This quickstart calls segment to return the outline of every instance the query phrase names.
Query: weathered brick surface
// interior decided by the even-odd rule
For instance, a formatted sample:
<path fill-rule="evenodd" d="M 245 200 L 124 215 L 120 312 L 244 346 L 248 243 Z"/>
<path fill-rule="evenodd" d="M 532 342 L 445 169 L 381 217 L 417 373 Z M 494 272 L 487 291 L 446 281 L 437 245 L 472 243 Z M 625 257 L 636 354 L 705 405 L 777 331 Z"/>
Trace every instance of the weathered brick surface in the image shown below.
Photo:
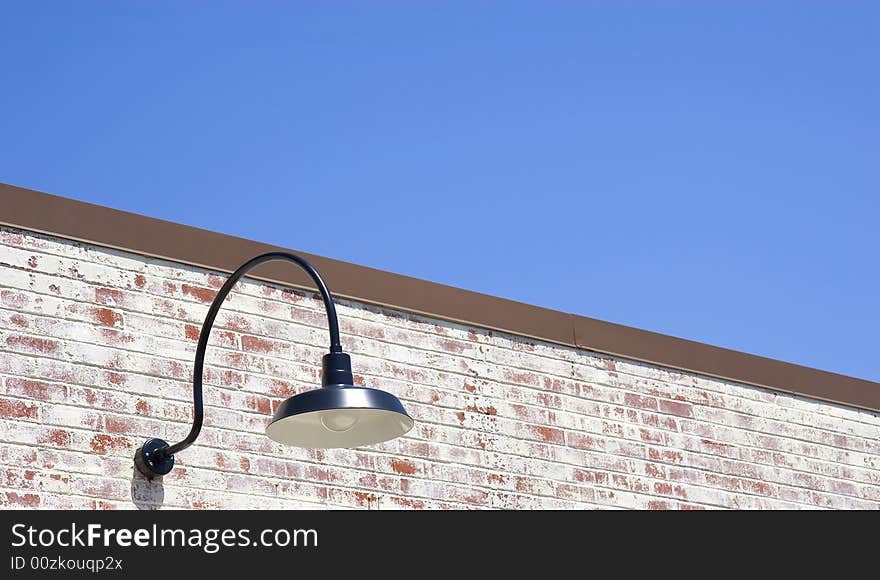
<path fill-rule="evenodd" d="M 880 508 L 880 418 L 878 414 L 365 305 L 343 301 L 339 306 L 344 346 L 352 354 L 357 383 L 386 389 L 400 396 L 417 423 L 409 436 L 375 447 L 352 450 L 306 450 L 279 446 L 262 434 L 274 408 L 284 398 L 319 384 L 319 362 L 327 344 L 323 307 L 314 295 L 250 281 L 240 283 L 221 311 L 207 352 L 206 423 L 198 444 L 177 456 L 177 468 L 159 484 L 133 476 L 132 453 L 150 435 L 174 441 L 188 432 L 191 414 L 190 374 L 195 345 L 207 306 L 226 277 L 194 268 L 11 229 L 0 229 L 0 506 L 8 508 L 287 508 L 310 507 L 392 509 L 497 508 L 868 508 Z"/>

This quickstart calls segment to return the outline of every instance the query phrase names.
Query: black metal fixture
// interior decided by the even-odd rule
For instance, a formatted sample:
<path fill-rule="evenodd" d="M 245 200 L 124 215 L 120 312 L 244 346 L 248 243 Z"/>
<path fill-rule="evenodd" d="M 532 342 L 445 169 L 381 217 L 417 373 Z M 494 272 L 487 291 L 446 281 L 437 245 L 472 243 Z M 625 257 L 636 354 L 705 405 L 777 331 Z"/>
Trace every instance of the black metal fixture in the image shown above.
<path fill-rule="evenodd" d="M 309 274 L 321 293 L 329 323 L 330 352 L 323 356 L 322 388 L 301 393 L 287 399 L 279 406 L 266 430 L 267 435 L 277 442 L 300 447 L 323 448 L 346 448 L 379 443 L 403 435 L 412 428 L 413 422 L 396 396 L 381 390 L 354 386 L 350 357 L 342 351 L 335 305 L 326 284 L 316 269 L 304 259 L 294 254 L 283 252 L 270 252 L 255 257 L 238 268 L 221 287 L 211 305 L 202 327 L 196 351 L 193 378 L 194 420 L 187 438 L 173 445 L 157 438 L 148 439 L 135 455 L 135 464 L 138 470 L 148 478 L 169 473 L 174 465 L 174 456 L 194 443 L 200 432 L 203 421 L 203 370 L 206 347 L 212 326 L 222 303 L 238 280 L 253 267 L 272 260 L 287 260 L 299 266 Z"/>

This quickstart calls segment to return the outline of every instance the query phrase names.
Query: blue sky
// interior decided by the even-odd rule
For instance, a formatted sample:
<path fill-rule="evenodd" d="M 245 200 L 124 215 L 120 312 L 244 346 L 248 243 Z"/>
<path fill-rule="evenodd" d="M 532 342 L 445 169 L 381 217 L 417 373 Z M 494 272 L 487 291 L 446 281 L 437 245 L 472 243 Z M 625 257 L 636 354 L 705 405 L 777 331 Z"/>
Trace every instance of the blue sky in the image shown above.
<path fill-rule="evenodd" d="M 880 381 L 880 114 L 880 2 L 149 2 L 4 2 L 0 28 L 1 181 L 588 316 Z"/>

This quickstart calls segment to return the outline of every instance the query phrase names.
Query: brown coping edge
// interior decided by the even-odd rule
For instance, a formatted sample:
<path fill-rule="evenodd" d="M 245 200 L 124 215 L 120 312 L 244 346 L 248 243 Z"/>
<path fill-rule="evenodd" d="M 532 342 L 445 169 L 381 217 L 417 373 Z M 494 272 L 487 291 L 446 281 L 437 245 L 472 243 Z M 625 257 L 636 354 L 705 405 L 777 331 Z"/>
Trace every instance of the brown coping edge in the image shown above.
<path fill-rule="evenodd" d="M 315 264 L 336 296 L 415 313 L 430 317 L 504 332 L 662 366 L 875 411 L 880 410 L 880 384 L 864 380 L 580 316 L 574 315 L 313 255 L 297 252 Z M 0 183 L 0 224 L 148 256 L 229 273 L 255 254 L 283 248 Z M 255 278 L 311 290 L 311 282 L 303 272 L 280 263 L 269 263 L 259 268 Z"/>

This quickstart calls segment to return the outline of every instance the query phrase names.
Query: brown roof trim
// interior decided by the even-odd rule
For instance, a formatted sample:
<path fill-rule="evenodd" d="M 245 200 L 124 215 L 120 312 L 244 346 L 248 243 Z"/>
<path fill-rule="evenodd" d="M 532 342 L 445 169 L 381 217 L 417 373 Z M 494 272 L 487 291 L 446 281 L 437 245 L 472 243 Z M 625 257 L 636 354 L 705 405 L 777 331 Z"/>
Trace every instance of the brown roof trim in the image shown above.
<path fill-rule="evenodd" d="M 543 308 L 317 256 L 300 253 L 317 266 L 336 295 L 365 302 L 607 354 L 871 410 L 880 410 L 880 384 L 664 335 Z M 0 183 L 0 224 L 206 268 L 229 272 L 258 253 L 283 248 Z M 257 270 L 258 278 L 303 288 L 313 287 L 305 274 L 284 264 L 269 263 Z"/>

